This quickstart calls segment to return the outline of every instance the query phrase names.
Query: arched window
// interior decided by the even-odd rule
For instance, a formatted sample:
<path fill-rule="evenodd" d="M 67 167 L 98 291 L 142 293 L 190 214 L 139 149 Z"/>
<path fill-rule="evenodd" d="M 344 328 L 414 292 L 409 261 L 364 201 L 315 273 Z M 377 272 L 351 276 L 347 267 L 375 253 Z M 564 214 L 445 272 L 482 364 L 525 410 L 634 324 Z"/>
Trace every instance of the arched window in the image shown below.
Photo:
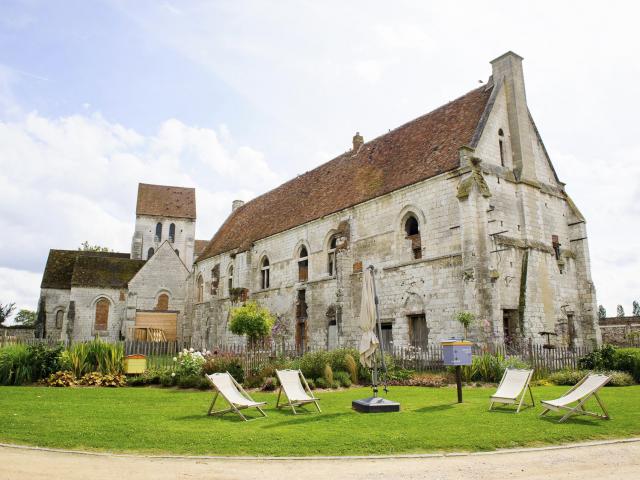
<path fill-rule="evenodd" d="M 169 241 L 170 243 L 174 243 L 175 239 L 175 228 L 176 228 L 174 223 L 172 223 L 170 224 L 169 233 Z"/>
<path fill-rule="evenodd" d="M 147 259 L 150 259 L 154 254 L 155 253 L 154 248 L 152 248 L 152 247 L 148 249 L 148 252 Z"/>
<path fill-rule="evenodd" d="M 270 285 L 270 266 L 268 257 L 264 257 L 262 261 L 260 266 L 261 274 L 261 289 L 268 289 Z"/>
<path fill-rule="evenodd" d="M 156 226 L 155 233 L 155 240 L 156 242 L 160 242 L 162 238 L 162 223 L 158 222 Z"/>
<path fill-rule="evenodd" d="M 308 279 L 308 252 L 306 246 L 303 245 L 299 250 L 298 259 L 298 280 L 301 282 L 306 282 Z"/>
<path fill-rule="evenodd" d="M 422 258 L 422 254 L 421 241 L 418 220 L 414 215 L 411 215 L 406 219 L 404 227 L 407 239 L 411 240 L 411 247 L 413 254 L 413 259 L 418 259 Z"/>
<path fill-rule="evenodd" d="M 337 234 L 331 237 L 329 243 L 327 265 L 327 270 L 330 276 L 334 276 L 336 273 L 336 260 L 337 238 Z"/>
<path fill-rule="evenodd" d="M 109 300 L 105 298 L 101 298 L 96 302 L 95 311 L 95 318 L 94 329 L 97 331 L 103 331 L 108 329 L 108 323 L 110 303 Z"/>
<path fill-rule="evenodd" d="M 57 329 L 61 329 L 63 325 L 63 321 L 64 311 L 60 309 L 56 312 L 55 321 L 55 328 Z"/>
<path fill-rule="evenodd" d="M 229 268 L 228 273 L 228 291 L 229 295 L 231 295 L 231 291 L 233 288 L 234 281 L 233 283 L 234 268 L 232 264 Z"/>
<path fill-rule="evenodd" d="M 204 286 L 202 275 L 199 275 L 197 279 L 197 291 L 196 293 L 197 297 L 197 301 L 198 303 L 203 302 L 203 284 Z"/>
<path fill-rule="evenodd" d="M 498 129 L 499 143 L 499 148 L 501 164 L 504 168 L 505 164 L 505 160 L 504 143 L 504 134 L 502 129 Z"/>
<path fill-rule="evenodd" d="M 156 305 L 155 310 L 159 310 L 163 311 L 169 309 L 169 295 L 165 293 L 163 293 L 158 296 Z"/>

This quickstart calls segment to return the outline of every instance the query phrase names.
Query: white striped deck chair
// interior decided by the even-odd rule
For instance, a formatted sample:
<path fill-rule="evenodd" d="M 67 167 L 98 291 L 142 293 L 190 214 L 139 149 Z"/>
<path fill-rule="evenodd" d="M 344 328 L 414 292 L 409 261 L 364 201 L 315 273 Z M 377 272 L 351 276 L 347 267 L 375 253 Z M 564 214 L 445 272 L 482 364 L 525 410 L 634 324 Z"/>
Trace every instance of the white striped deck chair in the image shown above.
<path fill-rule="evenodd" d="M 295 406 L 299 407 L 309 403 L 314 403 L 319 413 L 322 412 L 318 403 L 318 398 L 314 397 L 303 374 L 300 370 L 276 370 L 276 374 L 278 378 L 280 385 L 276 406 L 277 408 L 290 407 L 295 415 L 296 413 Z M 280 404 L 280 399 L 283 391 L 287 399 L 287 403 Z"/>
<path fill-rule="evenodd" d="M 546 408 L 539 416 L 543 416 L 551 410 L 556 411 L 564 411 L 568 412 L 558 422 L 563 422 L 573 415 L 586 415 L 604 419 L 611 419 L 604 404 L 600 398 L 597 392 L 611 380 L 610 376 L 599 374 L 590 373 L 558 399 L 540 402 Z M 592 397 L 595 398 L 603 412 L 602 414 L 587 411 L 584 407 L 585 403 Z M 572 407 L 569 405 L 576 404 Z"/>
<path fill-rule="evenodd" d="M 492 410 L 495 403 L 506 404 L 518 404 L 516 412 L 518 414 L 524 402 L 524 399 L 528 390 L 532 402 L 530 406 L 534 406 L 535 404 L 530 387 L 530 383 L 533 373 L 533 369 L 519 369 L 507 368 L 504 373 L 497 390 L 495 394 L 491 396 L 491 402 L 489 410 Z"/>

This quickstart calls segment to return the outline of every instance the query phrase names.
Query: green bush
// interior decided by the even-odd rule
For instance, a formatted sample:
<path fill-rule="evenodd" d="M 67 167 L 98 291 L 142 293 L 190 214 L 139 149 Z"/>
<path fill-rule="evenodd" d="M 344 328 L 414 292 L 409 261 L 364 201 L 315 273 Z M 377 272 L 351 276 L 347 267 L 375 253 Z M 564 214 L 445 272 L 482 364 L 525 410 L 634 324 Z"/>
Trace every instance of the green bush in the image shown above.
<path fill-rule="evenodd" d="M 0 349 L 0 384 L 5 385 L 22 385 L 33 381 L 33 369 L 32 360 L 29 348 L 24 345 L 11 345 Z"/>
<path fill-rule="evenodd" d="M 32 381 L 36 381 L 40 379 L 46 378 L 53 373 L 63 369 L 64 365 L 59 360 L 64 347 L 61 344 L 50 346 L 43 344 L 35 344 L 27 347 L 29 352 L 32 371 Z"/>
<path fill-rule="evenodd" d="M 352 384 L 351 378 L 349 374 L 350 373 L 348 373 L 344 371 L 338 371 L 333 374 L 333 376 L 334 382 L 338 384 L 340 386 L 345 388 L 349 388 Z"/>
<path fill-rule="evenodd" d="M 250 344 L 256 344 L 258 340 L 268 336 L 274 323 L 275 319 L 267 309 L 259 306 L 256 302 L 248 302 L 242 306 L 232 309 L 229 322 L 229 330 L 236 335 L 246 335 Z"/>
<path fill-rule="evenodd" d="M 329 386 L 326 381 L 323 377 L 319 377 L 315 379 L 314 383 L 316 388 L 328 388 Z"/>
<path fill-rule="evenodd" d="M 245 373 L 239 358 L 231 354 L 217 354 L 207 359 L 203 366 L 203 372 L 207 374 L 229 372 L 238 383 L 243 383 L 245 379 Z"/>
<path fill-rule="evenodd" d="M 160 385 L 164 387 L 171 387 L 175 385 L 177 380 L 175 375 L 173 372 L 169 373 L 170 372 L 164 372 L 160 377 Z"/>
<path fill-rule="evenodd" d="M 591 371 L 587 370 L 562 370 L 551 374 L 547 379 L 548 381 L 557 385 L 561 385 L 572 386 L 576 384 Z M 603 371 L 604 374 L 611 376 L 611 381 L 606 385 L 611 386 L 629 386 L 634 384 L 634 379 L 628 372 L 616 371 Z"/>
<path fill-rule="evenodd" d="M 448 385 L 451 379 L 447 374 L 441 373 L 414 373 L 407 378 L 391 380 L 388 384 L 399 386 L 410 386 L 433 387 L 442 387 Z"/>
<path fill-rule="evenodd" d="M 473 357 L 471 366 L 466 366 L 462 368 L 462 374 L 464 382 L 480 381 L 496 383 L 500 382 L 506 368 L 530 368 L 526 363 L 515 357 L 507 358 L 501 355 L 497 355 L 486 353 Z M 450 372 L 453 372 L 453 367 L 451 367 Z"/>
<path fill-rule="evenodd" d="M 137 376 L 133 376 L 129 377 L 127 382 L 129 386 L 136 387 L 143 386 L 147 385 L 146 378 L 142 375 L 135 375 Z"/>
<path fill-rule="evenodd" d="M 261 387 L 263 383 L 263 379 L 258 375 L 250 375 L 248 376 L 247 376 L 243 384 L 246 388 L 257 388 Z"/>
<path fill-rule="evenodd" d="M 306 379 L 308 385 L 311 390 L 314 390 L 316 387 L 315 381 L 312 379 Z"/>
<path fill-rule="evenodd" d="M 124 370 L 124 347 L 122 343 L 108 343 L 98 339 L 87 342 L 73 344 L 68 350 L 68 353 L 62 357 L 70 364 L 72 370 L 77 378 L 81 378 L 85 373 L 98 372 L 104 374 L 121 374 Z"/>
<path fill-rule="evenodd" d="M 615 351 L 613 358 L 613 368 L 616 370 L 627 372 L 633 377 L 636 382 L 640 383 L 640 348 L 620 348 Z"/>
<path fill-rule="evenodd" d="M 331 361 L 329 352 L 323 351 L 317 351 L 315 352 L 310 352 L 303 355 L 298 361 L 299 368 L 306 377 L 313 378 L 317 378 L 323 376 L 325 367 Z"/>
<path fill-rule="evenodd" d="M 47 379 L 43 380 L 44 384 L 50 387 L 70 387 L 76 385 L 77 383 L 76 379 L 72 371 L 59 371 L 58 372 L 52 373 Z"/>
<path fill-rule="evenodd" d="M 601 371 L 615 369 L 614 358 L 617 349 L 611 345 L 606 344 L 578 360 L 578 365 L 580 369 Z"/>
<path fill-rule="evenodd" d="M 189 375 L 185 376 L 180 376 L 176 384 L 181 388 L 191 388 L 205 390 L 211 388 L 211 384 L 208 379 L 203 376 L 199 375 Z"/>

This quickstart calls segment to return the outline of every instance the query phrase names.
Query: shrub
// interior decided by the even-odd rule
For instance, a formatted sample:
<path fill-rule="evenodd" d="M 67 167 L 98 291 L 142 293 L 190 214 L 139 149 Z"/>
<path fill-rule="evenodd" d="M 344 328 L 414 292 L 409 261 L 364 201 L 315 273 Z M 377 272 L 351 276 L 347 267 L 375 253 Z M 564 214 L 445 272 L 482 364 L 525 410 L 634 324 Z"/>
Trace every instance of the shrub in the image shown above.
<path fill-rule="evenodd" d="M 92 372 L 86 374 L 80 379 L 78 383 L 85 386 L 108 387 L 121 387 L 127 385 L 127 379 L 123 374 L 117 373 L 108 373 L 104 374 L 97 372 Z"/>
<path fill-rule="evenodd" d="M 160 377 L 160 385 L 164 387 L 171 387 L 175 385 L 177 380 L 176 377 L 175 372 L 164 372 Z"/>
<path fill-rule="evenodd" d="M 632 375 L 636 382 L 640 383 L 640 348 L 622 348 L 615 351 L 613 359 L 613 368 L 616 370 L 624 371 Z"/>
<path fill-rule="evenodd" d="M 441 387 L 445 386 L 449 383 L 449 379 L 448 375 L 440 373 L 414 373 L 409 378 L 393 380 L 389 381 L 389 385 L 402 386 L 410 386 L 433 387 Z"/>
<path fill-rule="evenodd" d="M 30 352 L 27 346 L 21 345 L 11 345 L 0 349 L 0 384 L 5 385 L 20 385 L 32 382 L 33 376 L 33 371 Z"/>
<path fill-rule="evenodd" d="M 314 390 L 316 388 L 316 384 L 314 380 L 312 379 L 306 379 L 308 385 L 311 390 Z"/>
<path fill-rule="evenodd" d="M 466 366 L 462 368 L 463 380 L 467 382 L 478 381 L 491 382 L 496 383 L 500 382 L 506 368 L 529 368 L 527 364 L 516 357 L 506 358 L 501 355 L 495 355 L 488 353 L 473 357 L 471 366 Z"/>
<path fill-rule="evenodd" d="M 340 386 L 341 386 L 345 388 L 349 388 L 352 384 L 351 378 L 349 374 L 350 373 L 348 373 L 344 371 L 338 371 L 333 374 L 333 376 L 334 382 Z"/>
<path fill-rule="evenodd" d="M 207 359 L 203 366 L 203 373 L 208 374 L 226 372 L 228 371 L 238 383 L 243 383 L 245 379 L 245 373 L 239 358 L 229 354 L 215 354 Z"/>
<path fill-rule="evenodd" d="M 79 384 L 89 386 L 102 386 L 102 375 L 98 372 L 92 372 L 84 375 L 78 382 Z"/>
<path fill-rule="evenodd" d="M 326 380 L 322 377 L 317 377 L 314 382 L 317 389 L 318 388 L 328 388 L 329 385 L 328 385 Z"/>
<path fill-rule="evenodd" d="M 98 372 L 104 374 L 119 374 L 123 373 L 124 367 L 124 347 L 122 343 L 108 343 L 98 339 L 87 342 L 74 344 L 68 349 L 68 353 L 63 356 L 70 365 L 71 369 L 78 378 L 82 377 L 85 373 Z"/>
<path fill-rule="evenodd" d="M 44 379 L 44 384 L 50 387 L 70 387 L 76 385 L 76 380 L 73 372 L 69 371 L 59 371 L 52 374 L 45 380 Z"/>
<path fill-rule="evenodd" d="M 258 375 L 251 375 L 247 376 L 244 382 L 244 386 L 247 388 L 257 388 L 261 387 L 263 383 L 263 379 Z"/>
<path fill-rule="evenodd" d="M 333 385 L 334 381 L 333 371 L 330 365 L 326 363 L 323 373 L 323 377 L 326 381 L 329 386 Z"/>
<path fill-rule="evenodd" d="M 625 386 L 630 386 L 635 384 L 634 379 L 630 373 L 623 371 L 608 371 L 607 374 L 611 376 L 611 379 L 608 385 L 616 387 Z"/>
<path fill-rule="evenodd" d="M 44 378 L 46 378 L 53 373 L 62 370 L 61 362 L 59 362 L 59 358 L 63 350 L 63 346 L 60 344 L 54 346 L 50 346 L 43 344 L 35 344 L 27 347 L 30 357 L 32 372 L 32 382 Z"/>
<path fill-rule="evenodd" d="M 127 382 L 129 386 L 135 387 L 144 386 L 147 384 L 146 379 L 143 375 L 135 375 L 137 376 L 132 376 L 128 378 Z"/>
<path fill-rule="evenodd" d="M 315 378 L 323 376 L 325 367 L 330 361 L 330 356 L 329 352 L 323 351 L 317 351 L 315 352 L 310 352 L 303 355 L 299 360 L 299 368 L 306 377 Z"/>
<path fill-rule="evenodd" d="M 193 374 L 189 375 L 178 376 L 177 385 L 181 388 L 201 388 L 203 384 L 202 380 L 207 380 L 207 389 L 208 387 L 208 380 L 202 376 Z"/>
<path fill-rule="evenodd" d="M 183 349 L 183 351 L 179 352 L 178 356 L 173 358 L 175 365 L 175 373 L 178 378 L 194 376 L 201 376 L 203 372 L 203 366 L 205 363 L 204 355 L 198 351 Z"/>
<path fill-rule="evenodd" d="M 266 377 L 261 388 L 261 390 L 266 391 L 272 391 L 276 389 L 278 385 L 277 379 L 274 377 Z"/>
<path fill-rule="evenodd" d="M 613 369 L 615 368 L 614 361 L 614 356 L 616 351 L 613 346 L 606 344 L 578 360 L 578 364 L 580 369 L 601 371 Z"/>
<path fill-rule="evenodd" d="M 236 335 L 246 335 L 250 345 L 256 344 L 258 340 L 268 336 L 274 323 L 274 318 L 266 308 L 260 307 L 256 302 L 247 302 L 245 305 L 232 309 L 229 324 L 229 330 Z"/>

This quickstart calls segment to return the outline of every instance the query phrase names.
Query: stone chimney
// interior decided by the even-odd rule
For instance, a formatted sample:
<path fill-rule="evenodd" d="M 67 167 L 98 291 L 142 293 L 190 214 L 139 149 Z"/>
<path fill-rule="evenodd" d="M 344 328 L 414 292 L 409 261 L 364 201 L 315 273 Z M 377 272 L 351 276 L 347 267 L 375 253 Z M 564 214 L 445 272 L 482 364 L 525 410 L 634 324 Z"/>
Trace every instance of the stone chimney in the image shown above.
<path fill-rule="evenodd" d="M 232 212 L 233 212 L 237 209 L 243 206 L 245 202 L 242 200 L 233 200 L 232 205 Z"/>
<path fill-rule="evenodd" d="M 353 138 L 353 153 L 357 153 L 364 143 L 363 137 L 361 136 L 359 132 L 356 132 L 356 133 Z"/>
<path fill-rule="evenodd" d="M 493 80 L 497 86 L 500 82 L 506 93 L 508 122 L 516 178 L 525 182 L 537 184 L 533 152 L 531 128 L 525 90 L 522 62 L 523 58 L 511 51 L 510 51 L 491 61 Z"/>

